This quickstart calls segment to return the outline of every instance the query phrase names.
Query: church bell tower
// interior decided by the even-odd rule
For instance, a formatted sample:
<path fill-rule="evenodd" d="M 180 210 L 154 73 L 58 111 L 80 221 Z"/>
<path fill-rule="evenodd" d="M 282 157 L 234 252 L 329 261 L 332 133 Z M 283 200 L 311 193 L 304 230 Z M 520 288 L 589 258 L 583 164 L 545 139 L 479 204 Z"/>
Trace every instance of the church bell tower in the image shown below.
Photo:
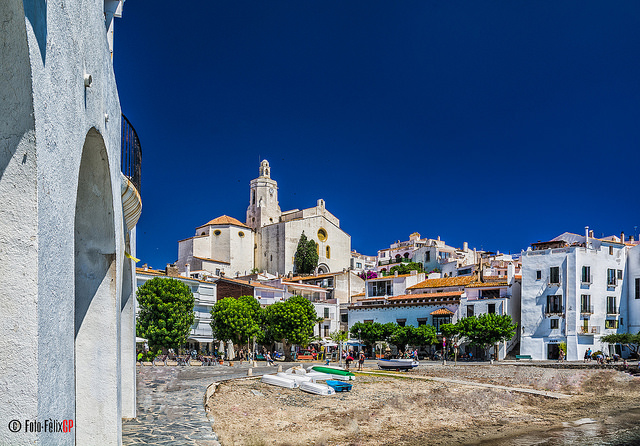
<path fill-rule="evenodd" d="M 251 180 L 250 185 L 250 202 L 247 213 L 246 225 L 250 227 L 255 231 L 261 227 L 279 222 L 281 211 L 278 202 L 278 191 L 277 182 L 270 177 L 270 167 L 267 160 L 263 160 L 260 165 L 259 174 L 258 178 Z"/>

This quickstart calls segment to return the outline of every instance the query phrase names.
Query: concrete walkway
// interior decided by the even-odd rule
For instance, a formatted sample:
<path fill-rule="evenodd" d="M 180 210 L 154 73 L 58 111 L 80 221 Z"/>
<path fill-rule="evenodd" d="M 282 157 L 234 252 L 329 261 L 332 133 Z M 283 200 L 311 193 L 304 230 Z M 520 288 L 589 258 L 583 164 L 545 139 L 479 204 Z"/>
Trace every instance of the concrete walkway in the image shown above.
<path fill-rule="evenodd" d="M 461 380 L 446 378 L 396 373 L 359 371 L 358 373 L 381 376 L 386 376 L 406 378 L 427 380 L 432 381 L 457 384 L 470 386 L 492 388 L 514 392 L 532 394 L 557 399 L 566 399 L 571 397 L 571 395 L 555 392 L 544 391 L 532 389 L 505 386 Z"/>

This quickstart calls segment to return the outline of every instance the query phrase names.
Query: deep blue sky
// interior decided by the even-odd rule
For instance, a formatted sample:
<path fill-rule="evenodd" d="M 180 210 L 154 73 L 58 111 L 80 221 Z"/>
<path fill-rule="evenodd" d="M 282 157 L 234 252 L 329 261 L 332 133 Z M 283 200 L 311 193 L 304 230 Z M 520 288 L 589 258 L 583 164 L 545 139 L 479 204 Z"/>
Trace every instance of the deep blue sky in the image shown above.
<path fill-rule="evenodd" d="M 212 1 L 183 4 L 165 0 L 128 0 L 116 25 L 114 61 L 122 109 L 137 130 L 143 145 L 142 216 L 138 226 L 138 257 L 157 268 L 177 259 L 177 241 L 193 235 L 196 227 L 224 213 L 244 221 L 249 199 L 249 181 L 257 176 L 260 158 L 270 160 L 282 210 L 311 207 L 321 197 L 352 239 L 352 248 L 369 255 L 414 231 L 430 237 L 441 236 L 449 245 L 518 252 L 537 240 L 547 240 L 565 231 L 583 233 L 586 224 L 598 234 L 631 233 L 640 225 L 638 168 L 640 157 L 640 2 L 368 1 Z"/>

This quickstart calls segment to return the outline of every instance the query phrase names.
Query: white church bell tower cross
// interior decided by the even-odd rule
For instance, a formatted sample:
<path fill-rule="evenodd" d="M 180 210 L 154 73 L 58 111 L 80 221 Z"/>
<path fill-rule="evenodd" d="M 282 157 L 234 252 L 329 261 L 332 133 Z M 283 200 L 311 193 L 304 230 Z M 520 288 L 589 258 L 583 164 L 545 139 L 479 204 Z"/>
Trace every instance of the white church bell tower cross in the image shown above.
<path fill-rule="evenodd" d="M 247 216 L 246 225 L 250 227 L 255 231 L 261 227 L 279 222 L 281 211 L 278 203 L 278 199 L 277 195 L 278 191 L 277 182 L 270 178 L 270 167 L 267 160 L 263 160 L 260 165 L 259 174 L 258 178 L 251 180 L 250 185 L 250 203 L 247 212 Z"/>

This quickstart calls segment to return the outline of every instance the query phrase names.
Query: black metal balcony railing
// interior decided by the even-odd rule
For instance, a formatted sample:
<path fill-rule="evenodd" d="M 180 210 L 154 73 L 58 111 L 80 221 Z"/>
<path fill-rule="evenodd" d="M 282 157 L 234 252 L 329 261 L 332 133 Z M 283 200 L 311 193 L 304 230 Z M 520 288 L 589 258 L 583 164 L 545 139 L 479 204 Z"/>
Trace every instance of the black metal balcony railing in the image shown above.
<path fill-rule="evenodd" d="M 139 193 L 141 193 L 141 167 L 142 151 L 140 141 L 134 128 L 126 117 L 122 114 L 121 145 L 121 171 L 134 185 Z"/>

